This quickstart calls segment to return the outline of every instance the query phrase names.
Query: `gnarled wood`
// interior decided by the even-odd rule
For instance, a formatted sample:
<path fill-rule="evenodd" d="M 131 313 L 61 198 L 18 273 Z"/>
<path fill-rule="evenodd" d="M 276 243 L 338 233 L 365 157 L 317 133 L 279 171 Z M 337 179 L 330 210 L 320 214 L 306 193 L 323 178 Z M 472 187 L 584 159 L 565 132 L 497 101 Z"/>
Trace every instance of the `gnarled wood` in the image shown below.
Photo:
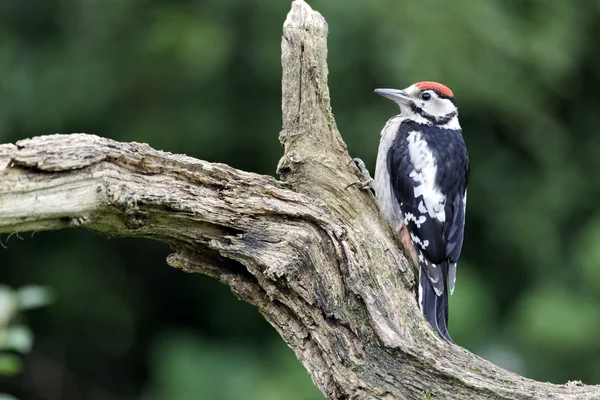
<path fill-rule="evenodd" d="M 283 130 L 279 136 L 286 149 L 278 167 L 282 180 L 237 170 L 227 166 L 154 150 L 145 144 L 117 142 L 86 134 L 43 136 L 0 146 L 0 233 L 81 227 L 112 236 L 141 236 L 168 243 L 174 251 L 167 262 L 185 271 L 205 273 L 230 286 L 235 295 L 255 305 L 294 351 L 323 393 L 330 399 L 596 399 L 600 397 L 599 387 L 577 385 L 555 385 L 529 380 L 499 368 L 457 346 L 447 345 L 430 330 L 418 310 L 414 294 L 415 275 L 381 218 L 371 195 L 353 188 L 345 190 L 346 184 L 356 179 L 346 148 L 337 130 L 330 106 L 327 84 L 326 44 L 327 28 L 325 20 L 302 0 L 295 0 L 284 26 L 282 45 L 283 83 Z"/>

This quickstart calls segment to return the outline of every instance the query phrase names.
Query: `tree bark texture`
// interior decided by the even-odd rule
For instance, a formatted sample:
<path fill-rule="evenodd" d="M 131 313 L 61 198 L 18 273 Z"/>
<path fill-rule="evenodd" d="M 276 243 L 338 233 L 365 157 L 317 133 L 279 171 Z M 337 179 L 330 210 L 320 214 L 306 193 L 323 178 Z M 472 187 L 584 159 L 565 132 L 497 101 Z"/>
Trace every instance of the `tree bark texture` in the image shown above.
<path fill-rule="evenodd" d="M 281 180 L 153 149 L 146 144 L 117 142 L 87 134 L 42 136 L 0 146 L 0 233 L 7 233 L 80 227 L 111 236 L 142 236 L 169 244 L 173 252 L 166 261 L 178 269 L 210 275 L 229 286 L 236 296 L 256 306 L 290 346 L 327 399 L 600 399 L 600 388 L 573 383 L 563 385 L 535 382 L 497 367 L 457 345 L 448 345 L 431 330 L 420 314 L 415 297 L 415 275 L 389 228 L 382 221 L 372 194 L 344 186 L 358 178 L 331 112 L 327 82 L 327 23 L 302 0 L 295 0 L 285 23 L 282 41 L 283 129 L 279 137 L 286 150 L 277 167 Z"/>

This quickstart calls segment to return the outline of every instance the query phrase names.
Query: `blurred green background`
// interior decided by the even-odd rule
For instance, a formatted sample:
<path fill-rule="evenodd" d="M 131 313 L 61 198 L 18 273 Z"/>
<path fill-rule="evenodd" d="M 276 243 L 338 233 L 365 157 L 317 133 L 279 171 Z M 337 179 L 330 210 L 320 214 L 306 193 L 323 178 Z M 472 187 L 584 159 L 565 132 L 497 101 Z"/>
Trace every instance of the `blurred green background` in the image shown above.
<path fill-rule="evenodd" d="M 597 50 L 600 33 L 600 1 L 405 0 L 367 1 L 314 0 L 309 3 L 329 21 L 329 61 L 332 104 L 339 128 L 353 156 L 361 156 L 373 171 L 380 129 L 396 111 L 394 104 L 372 94 L 375 87 L 405 87 L 418 80 L 439 80 L 454 89 L 460 109 L 461 121 L 472 161 L 465 243 L 455 294 L 451 298 L 450 329 L 457 343 L 495 363 L 532 378 L 560 383 L 575 379 L 600 384 L 600 216 L 598 212 L 600 155 L 600 54 Z M 78 132 L 93 133 L 121 141 L 147 142 L 154 147 L 273 176 L 282 151 L 277 138 L 280 128 L 280 30 L 291 3 L 280 0 L 1 0 L 0 5 L 0 143 L 43 134 Z M 22 374 L 0 380 L 0 390 L 27 399 L 322 399 L 291 351 L 251 305 L 237 301 L 227 288 L 203 276 L 185 274 L 166 266 L 167 246 L 145 240 L 111 239 L 80 230 L 22 234 L 23 239 L 2 237 L 0 282 L 16 288 L 29 283 L 51 286 L 57 301 L 48 307 L 26 312 L 20 317 L 36 335 Z"/>

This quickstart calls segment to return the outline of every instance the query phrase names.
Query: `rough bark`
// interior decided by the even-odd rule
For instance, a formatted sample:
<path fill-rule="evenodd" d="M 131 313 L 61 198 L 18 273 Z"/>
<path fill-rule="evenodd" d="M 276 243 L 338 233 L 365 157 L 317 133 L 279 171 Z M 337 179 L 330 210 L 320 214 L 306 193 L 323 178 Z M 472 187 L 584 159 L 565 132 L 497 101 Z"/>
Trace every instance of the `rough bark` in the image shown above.
<path fill-rule="evenodd" d="M 345 190 L 345 185 L 357 178 L 331 112 L 327 82 L 326 45 L 327 23 L 302 0 L 295 0 L 285 22 L 282 42 L 283 86 L 283 130 L 279 137 L 286 150 L 278 166 L 281 180 L 187 157 L 154 150 L 145 144 L 118 142 L 86 134 L 42 136 L 0 146 L 0 233 L 81 227 L 112 236 L 140 236 L 168 243 L 173 250 L 167 263 L 185 271 L 207 274 L 230 286 L 238 297 L 255 305 L 294 351 L 321 391 L 330 399 L 599 399 L 600 388 L 577 383 L 563 385 L 535 382 L 499 368 L 458 346 L 449 346 L 435 335 L 421 317 L 414 295 L 415 276 L 389 230 L 380 219 L 372 195 L 353 188 Z"/>

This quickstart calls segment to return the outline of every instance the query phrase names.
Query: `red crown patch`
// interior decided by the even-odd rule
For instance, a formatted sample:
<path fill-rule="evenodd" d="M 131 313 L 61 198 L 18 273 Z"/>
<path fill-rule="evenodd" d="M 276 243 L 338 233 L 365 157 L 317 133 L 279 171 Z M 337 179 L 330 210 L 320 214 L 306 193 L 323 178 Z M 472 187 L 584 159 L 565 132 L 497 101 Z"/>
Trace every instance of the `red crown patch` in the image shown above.
<path fill-rule="evenodd" d="M 424 82 L 419 82 L 415 83 L 415 86 L 422 90 L 433 90 L 444 96 L 450 97 L 454 97 L 453 92 L 446 86 L 440 83 L 429 81 L 422 81 Z"/>

